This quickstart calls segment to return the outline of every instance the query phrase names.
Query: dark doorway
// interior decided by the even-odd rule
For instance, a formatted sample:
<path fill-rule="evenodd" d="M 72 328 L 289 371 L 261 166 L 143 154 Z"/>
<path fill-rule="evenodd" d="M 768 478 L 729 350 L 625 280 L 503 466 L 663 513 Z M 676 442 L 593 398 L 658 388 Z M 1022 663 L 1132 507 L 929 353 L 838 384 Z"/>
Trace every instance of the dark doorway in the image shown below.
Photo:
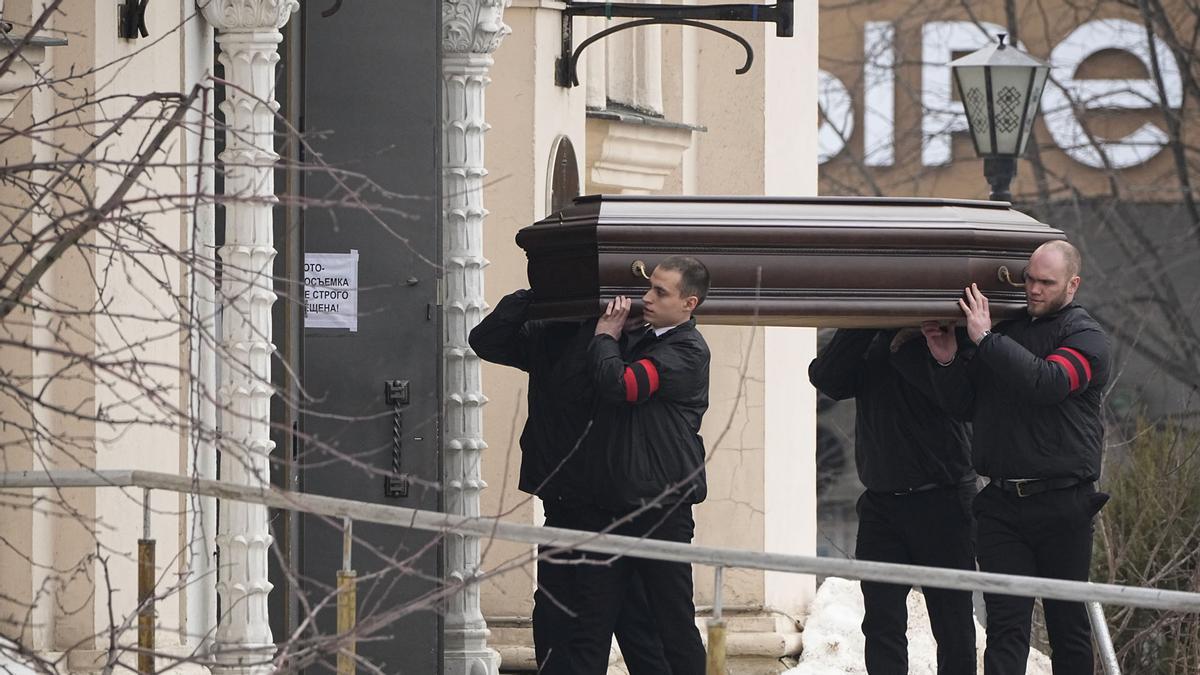
<path fill-rule="evenodd" d="M 303 49 L 304 208 L 303 213 L 304 286 L 301 442 L 297 463 L 304 492 L 385 504 L 440 511 L 441 311 L 437 298 L 440 281 L 440 4 L 425 2 L 338 2 L 302 3 Z M 435 536 L 402 528 L 356 523 L 353 566 L 358 575 L 359 655 L 373 665 L 358 672 L 436 673 L 441 671 L 441 623 L 436 604 L 428 602 L 441 578 L 441 544 Z M 300 523 L 300 589 L 309 604 L 326 603 L 316 614 L 320 636 L 336 634 L 333 589 L 341 558 L 341 523 L 306 515 Z M 307 672 L 333 672 L 333 653 Z"/>

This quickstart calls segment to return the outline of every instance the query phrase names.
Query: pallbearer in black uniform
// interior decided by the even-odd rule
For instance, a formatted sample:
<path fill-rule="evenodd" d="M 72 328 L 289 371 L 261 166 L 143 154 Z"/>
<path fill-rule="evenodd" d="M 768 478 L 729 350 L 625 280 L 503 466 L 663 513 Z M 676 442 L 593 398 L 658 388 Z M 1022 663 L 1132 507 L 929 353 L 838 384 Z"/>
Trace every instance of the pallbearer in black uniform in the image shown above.
<path fill-rule="evenodd" d="M 643 317 L 648 325 L 633 334 L 625 330 L 631 300 L 618 295 L 598 321 L 587 351 L 591 384 L 598 396 L 594 422 L 586 448 L 600 500 L 609 510 L 594 526 L 623 535 L 690 544 L 694 534 L 693 506 L 706 498 L 705 449 L 699 430 L 708 405 L 710 351 L 691 314 L 705 299 L 709 286 L 709 271 L 698 259 L 674 255 L 661 261 L 650 276 L 650 288 L 643 297 Z M 595 563 L 578 567 L 580 608 L 569 644 L 575 674 L 602 675 L 607 672 L 608 647 L 631 582 L 639 577 L 644 584 L 652 618 L 661 637 L 670 675 L 704 675 L 706 652 L 696 627 L 691 564 L 596 554 Z"/>
<path fill-rule="evenodd" d="M 1088 577 L 1092 548 L 1093 518 L 1108 499 L 1094 485 L 1100 474 L 1103 444 L 1102 395 L 1109 378 L 1109 341 L 1099 324 L 1073 300 L 1080 283 L 1079 251 L 1065 241 L 1052 241 L 1036 249 L 1025 272 L 1028 317 L 998 324 L 993 333 L 987 298 L 972 284 L 960 305 L 967 318 L 968 336 L 977 346 L 973 354 L 959 355 L 954 335 L 930 322 L 923 327 L 932 355 L 941 366 L 930 366 L 940 402 L 974 421 L 973 459 L 976 470 L 990 481 L 975 500 L 978 523 L 978 561 L 982 571 L 1085 581 Z M 987 645 L 984 662 L 986 675 L 1018 675 L 1026 671 L 1033 599 L 985 593 L 987 613 Z M 1054 675 L 1091 675 L 1094 668 L 1089 623 L 1082 603 L 1043 600 Z"/>
<path fill-rule="evenodd" d="M 593 337 L 597 321 L 538 321 L 527 318 L 534 298 L 531 291 L 519 290 L 504 297 L 470 334 L 469 343 L 480 359 L 522 370 L 529 374 L 527 419 L 520 438 L 521 455 L 519 489 L 543 500 L 546 526 L 588 530 L 596 519 L 598 504 L 582 448 L 591 429 L 595 395 L 588 373 L 587 349 Z M 579 607 L 576 552 L 567 551 L 538 560 L 537 589 L 534 594 L 533 627 L 536 661 L 541 675 L 561 675 L 573 673 L 567 645 Z M 661 640 L 640 579 L 635 576 L 626 587 L 620 614 L 615 620 L 614 631 L 630 675 L 659 675 L 668 671 Z"/>
<path fill-rule="evenodd" d="M 856 505 L 859 519 L 856 549 L 857 559 L 974 570 L 971 505 L 977 480 L 969 462 L 969 436 L 964 423 L 954 420 L 936 403 L 928 367 L 929 353 L 917 329 L 890 331 L 840 329 L 809 367 L 809 378 L 819 391 L 837 400 L 856 398 L 857 406 L 855 455 L 859 478 L 866 489 Z M 866 670 L 873 675 L 902 675 L 907 673 L 907 586 L 863 581 Z M 925 593 L 932 629 L 938 645 L 938 672 L 945 675 L 975 673 L 976 655 L 971 593 L 926 587 Z"/>

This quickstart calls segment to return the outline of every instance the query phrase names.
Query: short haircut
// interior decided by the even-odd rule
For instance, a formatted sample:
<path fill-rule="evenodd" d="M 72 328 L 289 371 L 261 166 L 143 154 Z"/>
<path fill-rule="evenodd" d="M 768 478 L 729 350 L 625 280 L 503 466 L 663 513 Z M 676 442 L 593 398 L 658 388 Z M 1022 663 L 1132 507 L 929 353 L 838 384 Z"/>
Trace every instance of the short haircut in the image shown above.
<path fill-rule="evenodd" d="M 667 270 L 672 270 L 680 272 L 680 291 L 683 297 L 697 296 L 698 300 L 697 306 L 703 303 L 706 298 L 710 284 L 710 276 L 707 267 L 695 257 L 677 255 L 668 257 L 658 263 L 658 267 Z"/>
<path fill-rule="evenodd" d="M 1041 245 L 1035 252 L 1045 250 L 1051 250 L 1059 252 L 1065 262 L 1068 274 L 1068 279 L 1080 275 L 1082 268 L 1082 261 L 1080 253 L 1077 248 L 1066 240 L 1052 240 Z"/>

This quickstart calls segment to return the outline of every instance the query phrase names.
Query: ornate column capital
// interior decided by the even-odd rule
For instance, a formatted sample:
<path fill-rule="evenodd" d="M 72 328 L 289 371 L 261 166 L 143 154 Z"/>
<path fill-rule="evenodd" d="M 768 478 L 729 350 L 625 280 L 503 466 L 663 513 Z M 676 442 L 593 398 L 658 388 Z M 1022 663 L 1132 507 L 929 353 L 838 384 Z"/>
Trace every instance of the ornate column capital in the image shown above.
<path fill-rule="evenodd" d="M 197 7 L 202 10 L 207 21 L 220 32 L 240 32 L 277 31 L 285 25 L 291 16 L 300 6 L 298 0 L 196 0 Z"/>
<path fill-rule="evenodd" d="M 442 49 L 444 54 L 465 53 L 490 54 L 498 48 L 504 37 L 511 33 L 510 27 L 503 23 L 503 12 L 512 0 L 442 0 Z"/>

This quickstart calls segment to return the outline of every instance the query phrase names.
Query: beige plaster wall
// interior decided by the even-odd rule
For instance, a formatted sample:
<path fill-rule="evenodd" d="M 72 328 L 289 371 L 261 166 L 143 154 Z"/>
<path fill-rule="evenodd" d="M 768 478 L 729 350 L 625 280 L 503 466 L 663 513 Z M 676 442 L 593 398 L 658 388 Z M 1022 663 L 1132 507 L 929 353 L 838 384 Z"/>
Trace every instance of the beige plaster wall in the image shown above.
<path fill-rule="evenodd" d="M 702 430 L 710 453 L 708 472 L 710 498 L 696 509 L 697 544 L 763 550 L 765 507 L 764 500 L 765 422 L 763 328 L 704 326 L 702 330 L 712 350 L 710 393 L 713 403 Z M 703 31 L 697 38 L 699 50 L 697 69 L 704 76 L 695 78 L 697 122 L 708 130 L 696 135 L 695 185 L 697 194 L 759 195 L 764 193 L 764 81 L 762 63 L 743 76 L 732 72 L 745 58 L 741 47 L 729 39 Z M 741 569 L 727 571 L 724 586 L 726 604 L 749 606 L 762 605 L 763 589 L 761 573 Z M 713 603 L 712 573 L 706 568 L 695 567 L 697 604 Z M 733 26 L 761 56 L 765 35 L 759 26 Z"/>
<path fill-rule="evenodd" d="M 47 391 L 47 402 L 120 422 L 95 423 L 43 410 L 37 413 L 45 433 L 3 454 L 22 466 L 43 469 L 142 469 L 174 473 L 187 470 L 180 451 L 188 429 L 179 412 L 186 409 L 186 355 L 177 323 L 185 267 L 176 260 L 136 249 L 117 253 L 102 247 L 99 251 L 68 254 L 52 267 L 34 296 L 50 308 L 24 317 L 33 325 L 26 330 L 31 343 L 95 356 L 135 344 L 122 359 L 143 365 L 145 376 L 159 388 L 157 402 L 115 373 L 97 372 L 52 355 L 6 350 L 0 358 L 55 384 Z M 4 554 L 0 591 L 21 601 L 37 589 L 41 593 L 26 638 L 35 649 L 92 648 L 94 635 L 108 626 L 110 609 L 120 620 L 136 606 L 136 541 L 142 534 L 141 491 L 68 490 L 45 494 L 50 500 L 31 517 L 3 518 L 4 535 L 28 548 L 35 565 Z M 189 3 L 151 3 L 147 16 L 152 38 L 128 42 L 117 37 L 117 4 L 67 0 L 52 24 L 70 43 L 49 50 L 46 66 L 60 77 L 71 71 L 82 75 L 58 87 L 67 96 L 185 92 L 197 74 L 185 75 L 185 63 L 206 62 L 207 44 L 183 41 L 179 25 L 195 12 Z M 151 528 L 158 543 L 158 576 L 169 584 L 177 579 L 184 519 L 176 495 L 158 494 Z M 144 209 L 150 230 L 162 245 L 178 249 L 188 245 L 190 215 L 166 202 L 148 201 L 132 208 Z M 131 102 L 127 98 L 106 102 L 102 114 L 89 107 L 79 128 L 60 130 L 45 140 L 69 151 L 83 147 Z M 193 187 L 168 165 L 149 172 L 127 198 L 186 193 Z M 161 645 L 179 644 L 183 618 L 182 593 L 173 593 L 159 602 Z M 149 123 L 134 122 L 101 149 L 110 161 L 134 157 Z M 101 203 L 124 178 L 111 164 L 84 171 L 82 187 Z M 155 162 L 170 165 L 183 161 L 186 144 L 183 133 L 177 133 Z M 42 119 L 65 101 L 42 92 L 32 101 Z M 10 0 L 5 7 L 6 17 L 30 17 L 34 7 Z M 27 512 L 31 491 L 7 493 L 3 501 Z M 61 309 L 87 309 L 85 317 L 64 319 Z M 12 411 L 12 401 L 0 401 L 5 419 Z M 20 628 L 2 625 L 4 634 L 21 635 Z M 106 560 L 107 569 L 94 557 L 99 550 Z M 155 274 L 132 263 L 131 255 Z M 49 155 L 45 146 L 28 150 Z"/>
<path fill-rule="evenodd" d="M 545 216 L 547 175 L 555 141 L 561 134 L 570 138 L 581 161 L 584 153 L 584 88 L 565 89 L 554 86 L 553 63 L 558 54 L 560 14 L 543 3 L 518 1 L 505 11 L 505 21 L 513 30 L 497 50 L 486 100 L 486 118 L 492 127 L 486 138 L 485 163 L 489 171 L 483 202 L 489 213 L 484 228 L 484 256 L 491 262 L 486 272 L 485 298 L 492 306 L 506 293 L 528 286 L 524 253 L 514 242 L 516 231 Z M 484 414 L 484 438 L 489 447 L 484 453 L 482 471 L 489 488 L 481 494 L 481 513 L 516 522 L 533 523 L 540 521 L 540 504 L 517 489 L 520 450 L 517 442 L 525 417 L 526 376 L 517 370 L 485 363 L 482 376 L 488 402 Z M 483 586 L 481 604 L 486 617 L 530 616 L 534 585 L 532 565 L 528 565 L 492 580 Z M 483 568 L 488 569 L 533 552 L 532 546 L 496 541 L 484 543 Z"/>
<path fill-rule="evenodd" d="M 154 277 L 130 262 L 130 253 L 98 256 L 97 265 L 120 270 L 105 282 L 103 299 L 112 314 L 146 317 L 133 323 L 102 316 L 96 322 L 97 349 L 116 348 L 128 343 L 130 331 L 143 331 L 147 338 L 131 356 L 145 363 L 164 364 L 150 368 L 147 375 L 164 388 L 172 409 L 186 385 L 178 369 L 182 362 L 179 345 L 184 336 L 177 330 L 165 330 L 151 319 L 175 322 L 181 317 L 173 302 L 182 295 L 180 266 L 174 265 L 155 270 Z M 116 414 L 138 419 L 143 423 L 98 428 L 95 464 L 98 469 L 134 467 L 177 474 L 185 470 L 177 453 L 180 421 L 160 404 L 145 400 L 135 385 L 123 385 L 105 377 L 98 382 L 96 402 Z M 140 94 L 158 91 L 185 91 L 190 87 L 181 81 L 183 56 L 178 33 L 163 42 L 121 40 L 105 26 L 116 26 L 116 4 L 97 3 L 93 44 L 96 64 L 132 57 L 138 65 L 104 83 L 103 90 Z M 100 543 L 114 552 L 109 572 L 119 579 L 136 579 L 136 541 L 142 534 L 141 495 L 102 490 L 97 493 L 97 513 L 107 526 L 100 530 Z M 150 525 L 160 548 L 157 557 L 161 569 L 175 558 L 176 535 L 182 523 L 174 495 L 160 493 L 152 496 L 158 507 Z M 186 243 L 178 226 L 179 212 L 148 215 L 159 245 L 181 250 Z M 180 24 L 180 8 L 172 2 L 148 6 L 147 22 L 159 34 Z M 184 187 L 171 170 L 165 168 L 153 170 L 145 188 L 130 194 L 135 198 L 155 193 L 166 194 Z M 124 583 L 113 593 L 115 605 L 127 611 L 136 605 L 136 587 Z M 180 594 L 171 594 L 158 610 L 166 627 L 174 630 Z M 100 172 L 96 178 L 99 195 L 112 192 L 124 177 L 118 173 Z M 96 606 L 95 625 L 106 625 L 108 607 Z M 132 137 L 113 150 L 131 156 L 135 148 Z M 178 161 L 182 142 L 175 142 L 164 159 Z M 148 214 L 163 207 L 153 203 L 143 206 Z M 157 287 L 164 280 L 171 286 L 167 289 Z"/>
<path fill-rule="evenodd" d="M 709 498 L 695 508 L 696 544 L 763 551 L 765 508 L 764 500 L 765 413 L 764 382 L 765 376 L 764 329 L 727 326 L 702 326 L 701 331 L 708 342 L 712 355 L 710 370 L 710 409 L 705 417 L 702 432 L 709 455 L 707 470 Z M 734 569 L 726 571 L 724 603 L 733 606 L 757 606 L 762 604 L 762 574 L 750 570 Z M 697 604 L 712 604 L 713 579 L 711 569 L 697 566 L 694 570 Z"/>
<path fill-rule="evenodd" d="M 34 514 L 28 507 L 28 492 L 0 491 L 0 569 L 5 572 L 0 578 L 0 633 L 32 642 L 33 636 L 25 618 L 33 596 L 32 567 L 26 562 L 34 544 L 31 526 Z M 32 443 L 26 432 L 33 420 L 24 406 L 19 405 L 11 393 L 6 390 L 0 398 L 0 472 L 27 470 L 33 467 Z M 33 373 L 32 353 L 25 349 L 3 346 L 0 350 L 0 369 L 8 385 L 26 381 Z M 28 237 L 32 226 L 29 219 L 20 220 L 21 191 L 8 182 L 0 184 L 0 222 L 5 228 L 11 224 L 18 228 L 22 237 Z M 11 344 L 29 344 L 32 335 L 28 313 L 19 309 L 0 323 L 0 339 Z M 34 160 L 32 143 L 8 143 L 0 158 L 11 165 Z M 18 104 L 10 116 L 3 123 L 14 128 L 28 127 L 33 117 L 33 101 L 26 99 Z M 0 247 L 0 270 L 6 271 L 14 264 L 18 251 L 12 247 Z M 9 0 L 10 13 L 16 11 L 17 3 Z M 26 263 L 20 269 L 29 270 Z M 11 284 L 3 289 L 9 291 Z"/>
<path fill-rule="evenodd" d="M 815 396 L 803 372 L 816 349 L 814 329 L 703 326 L 713 355 L 709 410 L 702 431 L 712 457 L 708 471 L 709 499 L 696 509 L 698 544 L 810 554 L 815 551 Z M 663 109 L 667 120 L 703 125 L 662 191 L 679 194 L 816 194 L 816 8 L 797 8 L 799 38 L 777 39 L 771 26 L 735 26 L 755 47 L 757 59 L 751 73 L 737 77 L 732 71 L 742 63 L 743 53 L 735 43 L 703 31 L 665 27 L 662 38 Z M 491 304 L 508 290 L 525 286 L 525 258 L 512 239 L 517 230 L 542 216 L 549 142 L 560 133 L 570 133 L 579 157 L 584 158 L 582 88 L 570 92 L 554 88 L 551 68 L 558 51 L 558 15 L 534 9 L 535 0 L 517 1 L 504 15 L 513 32 L 497 52 L 487 99 L 489 184 L 486 190 L 485 254 L 488 258 L 486 297 Z M 515 489 L 519 454 L 516 441 L 524 416 L 526 376 L 516 371 L 485 365 L 485 438 L 489 444 L 482 469 L 490 488 L 483 493 L 483 511 L 523 522 L 535 520 L 537 508 Z M 730 605 L 771 606 L 800 614 L 813 590 L 813 579 L 764 577 L 762 573 L 737 570 L 726 573 L 725 602 Z M 483 589 L 483 614 L 490 617 L 529 616 L 533 584 L 529 576 L 513 573 L 492 582 Z M 529 549 L 493 543 L 483 561 L 486 569 Z M 696 569 L 697 603 L 711 603 L 712 570 Z"/>
<path fill-rule="evenodd" d="M 95 494 L 83 491 L 52 492 L 23 490 L 7 493 L 13 514 L 23 514 L 4 525 L 24 548 L 12 551 L 15 559 L 0 582 L 6 596 L 10 587 L 19 600 L 6 611 L 4 633 L 23 637 L 34 649 L 52 649 L 61 638 L 76 639 L 91 634 L 94 605 L 90 590 L 85 588 L 90 570 L 83 560 L 96 549 L 85 523 L 95 515 Z M 70 415 L 55 412 L 55 408 L 80 411 L 86 417 L 94 412 L 92 373 L 55 352 L 93 353 L 94 326 L 89 318 L 64 318 L 53 311 L 20 309 L 3 321 L 7 331 L 18 325 L 27 340 L 23 345 L 5 347 L 4 362 L 15 364 L 31 378 L 20 383 L 26 393 L 40 392 L 44 406 L 8 397 L 2 402 L 4 419 L 19 419 L 33 425 L 5 455 L 19 457 L 23 469 L 92 466 L 94 425 Z M 94 301 L 93 285 L 86 279 L 91 263 L 73 249 L 51 268 L 27 299 L 44 307 L 90 307 Z M 43 161 L 52 158 L 51 147 L 74 134 L 63 132 L 18 140 L 9 152 Z M 43 119 L 53 111 L 54 101 L 42 92 L 32 92 L 13 121 Z M 91 61 L 86 48 L 75 41 L 68 46 L 49 49 L 40 70 L 49 71 L 84 54 Z M 18 25 L 29 26 L 41 9 L 41 3 L 7 2 L 4 13 Z M 26 215 L 18 225 L 31 233 L 49 225 L 49 218 L 39 214 Z M 94 78 L 84 75 L 63 89 L 71 95 L 94 86 Z M 92 16 L 91 7 L 83 8 L 71 19 L 85 24 Z M 29 203 L 22 195 L 8 194 L 5 199 L 16 206 Z M 94 180 L 85 174 L 82 188 L 94 190 Z M 71 31 L 70 23 L 65 19 L 54 27 Z M 22 272 L 32 271 L 32 262 L 27 261 Z M 32 498 L 44 498 L 35 510 Z M 68 509 L 79 517 L 64 517 Z M 70 596 L 69 604 L 55 600 Z"/>
<path fill-rule="evenodd" d="M 816 458 L 816 392 L 807 379 L 807 366 L 816 355 L 816 330 L 811 328 L 766 328 L 766 444 L 769 450 L 764 468 L 765 504 L 770 517 L 764 535 L 766 551 L 815 556 L 817 535 Z M 818 194 L 817 137 L 817 82 L 819 15 L 817 3 L 800 3 L 794 7 L 796 38 L 780 39 L 767 27 L 765 38 L 766 61 L 764 65 L 767 82 L 765 121 L 764 192 L 776 195 L 810 196 Z M 764 604 L 794 614 L 802 613 L 815 594 L 815 578 L 767 572 L 764 576 Z"/>
<path fill-rule="evenodd" d="M 812 555 L 815 550 L 815 394 L 807 382 L 805 368 L 815 353 L 815 329 L 712 327 L 703 328 L 713 348 L 713 371 L 725 373 L 726 383 L 714 378 L 710 389 L 715 393 L 739 381 L 732 373 L 739 372 L 746 398 L 741 413 L 731 417 L 711 411 L 704 422 L 708 436 L 719 423 L 738 429 L 738 435 L 713 448 L 709 474 L 710 500 L 697 509 L 697 543 Z M 699 71 L 705 75 L 697 79 L 697 121 L 709 130 L 696 136 L 695 191 L 701 194 L 782 195 L 816 194 L 815 115 L 816 71 L 816 11 L 797 6 L 796 38 L 778 39 L 770 26 L 739 26 L 735 29 L 752 44 L 757 57 L 753 70 L 739 77 L 732 72 L 744 56 L 738 44 L 710 33 L 699 34 Z M 816 587 L 812 578 L 738 570 L 726 573 L 726 603 L 769 606 L 801 614 Z M 697 599 L 702 605 L 711 602 L 710 571 L 697 569 Z M 746 530 L 725 525 L 728 520 L 749 525 Z"/>

